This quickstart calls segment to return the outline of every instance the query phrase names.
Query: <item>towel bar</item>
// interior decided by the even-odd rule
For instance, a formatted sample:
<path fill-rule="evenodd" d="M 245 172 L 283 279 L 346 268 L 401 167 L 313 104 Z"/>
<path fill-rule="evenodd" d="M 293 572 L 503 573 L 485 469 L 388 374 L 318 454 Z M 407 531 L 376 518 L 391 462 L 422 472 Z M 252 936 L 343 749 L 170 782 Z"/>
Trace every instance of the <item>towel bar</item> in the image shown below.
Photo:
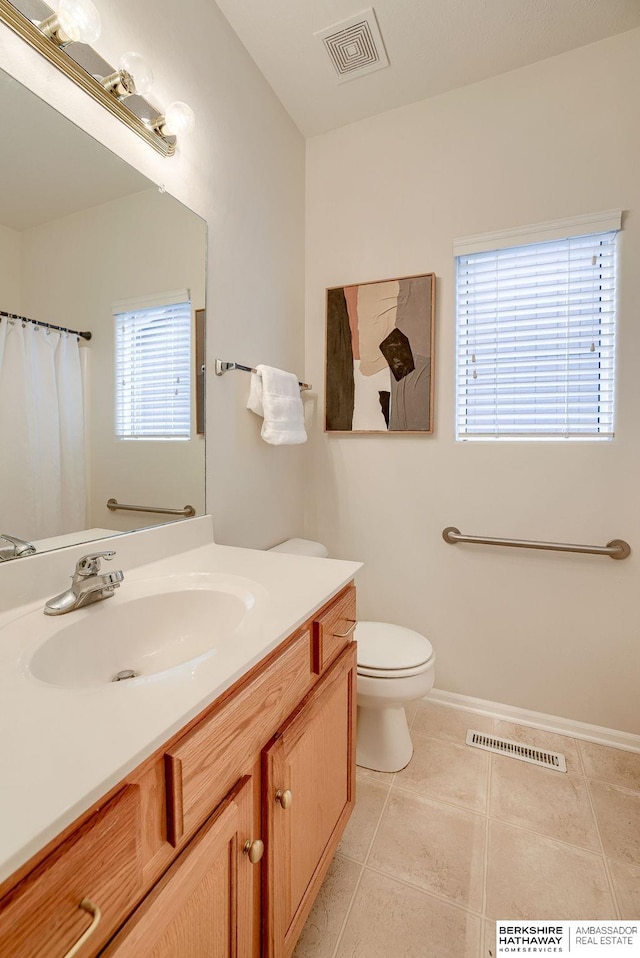
<path fill-rule="evenodd" d="M 573 544 L 559 543 L 464 535 L 455 527 L 448 527 L 443 530 L 442 536 L 445 542 L 452 544 L 462 542 L 543 550 L 602 555 L 618 560 L 627 558 L 632 551 L 626 540 L 614 539 L 608 542 L 605 547 Z"/>
<path fill-rule="evenodd" d="M 257 369 L 233 362 L 227 362 L 217 359 L 215 361 L 215 374 L 218 376 L 222 376 L 225 372 L 235 369 L 248 372 L 255 373 Z M 313 386 L 299 381 L 299 384 L 301 391 L 311 390 Z"/>

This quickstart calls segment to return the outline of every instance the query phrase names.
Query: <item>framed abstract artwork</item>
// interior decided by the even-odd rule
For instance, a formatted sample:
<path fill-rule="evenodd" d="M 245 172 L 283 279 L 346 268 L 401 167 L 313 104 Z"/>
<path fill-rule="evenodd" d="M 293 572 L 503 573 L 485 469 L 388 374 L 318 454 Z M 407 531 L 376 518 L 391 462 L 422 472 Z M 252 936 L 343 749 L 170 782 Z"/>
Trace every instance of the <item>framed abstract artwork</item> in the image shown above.
<path fill-rule="evenodd" d="M 435 273 L 326 289 L 326 382 L 325 431 L 333 433 L 368 434 L 416 433 L 429 434 L 433 432 L 433 405 Z"/>

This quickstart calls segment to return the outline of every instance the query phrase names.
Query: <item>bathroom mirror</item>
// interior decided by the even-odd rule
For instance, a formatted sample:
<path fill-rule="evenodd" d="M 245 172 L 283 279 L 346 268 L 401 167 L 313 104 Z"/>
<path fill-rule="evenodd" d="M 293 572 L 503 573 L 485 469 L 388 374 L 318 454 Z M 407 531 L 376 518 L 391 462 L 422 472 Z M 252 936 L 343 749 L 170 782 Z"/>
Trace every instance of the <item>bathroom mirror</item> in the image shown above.
<path fill-rule="evenodd" d="M 196 367 L 196 328 L 202 328 L 206 279 L 206 223 L 11 77 L 0 71 L 0 122 L 4 140 L 0 156 L 0 306 L 0 323 L 0 531 L 34 543 L 38 552 L 173 520 L 189 505 L 197 516 L 204 513 L 204 436 L 197 433 L 196 418 L 198 377 Z M 180 354 L 182 360 L 149 395 L 149 384 L 160 368 Z M 120 504 L 176 510 L 177 514 L 108 509 L 108 499 Z M 92 334 L 89 340 L 24 321 L 16 316 Z M 182 338 L 172 339 L 176 314 L 182 313 Z M 0 539 L 0 554 L 7 554 L 8 543 Z M 174 411 L 177 395 L 182 397 L 181 412 Z M 125 329 L 116 342 L 116 324 Z M 116 347 L 120 364 L 116 376 Z"/>

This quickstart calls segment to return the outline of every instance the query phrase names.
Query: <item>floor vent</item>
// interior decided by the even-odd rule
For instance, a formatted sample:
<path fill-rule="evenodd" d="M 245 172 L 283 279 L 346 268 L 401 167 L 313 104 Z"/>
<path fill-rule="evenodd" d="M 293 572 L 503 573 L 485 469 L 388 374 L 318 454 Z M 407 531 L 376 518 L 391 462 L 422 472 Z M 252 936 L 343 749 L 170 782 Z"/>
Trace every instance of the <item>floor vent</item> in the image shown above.
<path fill-rule="evenodd" d="M 389 63 L 373 8 L 369 8 L 356 16 L 342 21 L 316 33 L 323 43 L 340 82 L 346 81 L 386 67 Z"/>
<path fill-rule="evenodd" d="M 511 757 L 526 762 L 566 773 L 566 763 L 564 755 L 555 752 L 537 749 L 509 739 L 500 738 L 471 730 L 467 730 L 466 744 L 477 748 Z"/>

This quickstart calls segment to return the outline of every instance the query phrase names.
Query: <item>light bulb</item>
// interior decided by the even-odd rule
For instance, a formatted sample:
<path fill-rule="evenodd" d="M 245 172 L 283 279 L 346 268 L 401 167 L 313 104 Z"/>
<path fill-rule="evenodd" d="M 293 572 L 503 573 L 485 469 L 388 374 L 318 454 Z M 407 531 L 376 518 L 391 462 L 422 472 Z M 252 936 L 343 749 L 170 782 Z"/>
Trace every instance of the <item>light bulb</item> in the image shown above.
<path fill-rule="evenodd" d="M 192 131 L 195 125 L 195 116 L 192 109 L 186 103 L 179 101 L 175 101 L 166 108 L 162 125 L 162 134 L 180 136 L 188 133 Z"/>
<path fill-rule="evenodd" d="M 145 59 L 139 54 L 130 50 L 120 58 L 118 66 L 120 71 L 129 74 L 133 79 L 135 87 L 135 94 L 143 96 L 147 94 L 151 89 L 153 84 L 154 78 L 151 68 Z"/>
<path fill-rule="evenodd" d="M 70 42 L 80 42 L 88 44 L 92 44 L 99 38 L 101 30 L 101 22 L 99 13 L 91 0 L 60 0 L 57 18 L 63 32 L 68 37 Z"/>

